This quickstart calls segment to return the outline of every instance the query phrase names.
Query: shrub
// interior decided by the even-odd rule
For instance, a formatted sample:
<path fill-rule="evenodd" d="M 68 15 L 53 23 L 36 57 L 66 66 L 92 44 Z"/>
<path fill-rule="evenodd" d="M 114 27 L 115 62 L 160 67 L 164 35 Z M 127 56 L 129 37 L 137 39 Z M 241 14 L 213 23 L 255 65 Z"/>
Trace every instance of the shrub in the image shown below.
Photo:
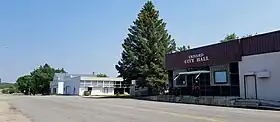
<path fill-rule="evenodd" d="M 4 88 L 6 89 L 2 89 L 2 93 L 4 94 L 8 94 L 8 88 Z"/>
<path fill-rule="evenodd" d="M 2 93 L 5 94 L 10 94 L 17 93 L 19 91 L 15 88 L 17 87 L 13 87 L 13 86 L 8 88 L 2 89 Z"/>
<path fill-rule="evenodd" d="M 16 89 L 12 87 L 11 86 L 8 90 L 8 93 L 11 94 L 15 93 L 16 91 Z"/>
<path fill-rule="evenodd" d="M 90 91 L 84 91 L 84 96 L 89 96 L 90 95 Z"/>

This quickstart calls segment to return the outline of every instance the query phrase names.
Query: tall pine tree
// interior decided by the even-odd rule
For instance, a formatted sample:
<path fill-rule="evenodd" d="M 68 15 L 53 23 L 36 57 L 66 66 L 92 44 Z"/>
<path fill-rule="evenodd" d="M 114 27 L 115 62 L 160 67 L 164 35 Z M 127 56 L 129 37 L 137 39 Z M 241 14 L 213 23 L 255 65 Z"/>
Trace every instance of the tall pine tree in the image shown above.
<path fill-rule="evenodd" d="M 124 49 L 122 54 L 122 58 L 116 66 L 116 68 L 120 74 L 124 79 L 129 81 L 132 80 L 137 80 L 140 86 L 147 86 L 153 90 L 158 91 L 167 81 L 167 74 L 164 68 L 164 63 L 166 54 L 176 51 L 176 45 L 174 39 L 172 39 L 165 28 L 166 24 L 159 16 L 159 11 L 155 9 L 155 7 L 151 1 L 147 1 L 144 6 L 138 15 L 138 18 L 134 21 L 132 26 L 129 28 L 129 32 L 128 36 L 124 41 L 122 45 Z"/>

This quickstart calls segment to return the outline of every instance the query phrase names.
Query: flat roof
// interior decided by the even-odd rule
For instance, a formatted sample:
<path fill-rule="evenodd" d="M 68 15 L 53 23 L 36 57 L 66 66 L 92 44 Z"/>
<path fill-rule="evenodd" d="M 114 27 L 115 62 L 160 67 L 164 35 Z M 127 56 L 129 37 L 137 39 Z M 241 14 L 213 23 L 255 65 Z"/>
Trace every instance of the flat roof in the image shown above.
<path fill-rule="evenodd" d="M 90 76 L 92 77 L 88 76 L 80 76 L 81 81 L 82 80 L 84 80 L 89 81 L 87 80 L 94 81 L 123 81 L 123 78 L 119 77 L 114 78 L 110 77 L 112 78 L 108 77 L 102 77 Z"/>

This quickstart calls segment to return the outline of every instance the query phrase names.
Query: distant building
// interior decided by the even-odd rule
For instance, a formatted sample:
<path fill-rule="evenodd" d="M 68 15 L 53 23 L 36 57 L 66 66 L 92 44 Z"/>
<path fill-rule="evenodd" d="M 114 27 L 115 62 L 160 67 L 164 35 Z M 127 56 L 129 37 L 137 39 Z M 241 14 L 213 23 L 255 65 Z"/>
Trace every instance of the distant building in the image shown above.
<path fill-rule="evenodd" d="M 117 93 L 123 94 L 121 93 L 129 92 L 129 87 L 123 85 L 123 79 L 121 78 L 98 77 L 97 77 L 91 74 L 76 74 L 60 73 L 56 73 L 53 79 L 53 81 L 51 81 L 50 86 L 51 94 L 71 95 L 84 95 L 85 90 L 86 91 L 90 92 L 90 95 L 113 95 Z"/>

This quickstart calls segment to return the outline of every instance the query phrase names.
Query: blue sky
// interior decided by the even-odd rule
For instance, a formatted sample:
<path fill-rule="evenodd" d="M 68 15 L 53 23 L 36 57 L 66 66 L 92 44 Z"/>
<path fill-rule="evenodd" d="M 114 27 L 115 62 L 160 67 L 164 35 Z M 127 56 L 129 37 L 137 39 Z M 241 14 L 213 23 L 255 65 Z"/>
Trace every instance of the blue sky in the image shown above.
<path fill-rule="evenodd" d="M 0 78 L 5 81 L 13 82 L 21 75 L 27 74 L 38 66 L 47 63 L 57 68 L 64 68 L 71 73 L 87 73 L 96 72 L 105 73 L 114 78 L 117 74 L 114 66 L 120 58 L 120 54 L 122 50 L 121 44 L 126 36 L 128 28 L 136 18 L 137 15 L 146 0 L 84 0 L 82 1 L 76 0 L 0 0 Z M 227 34 L 235 32 L 237 35 L 242 36 L 248 34 L 261 33 L 280 29 L 279 0 L 237 0 L 233 1 L 223 0 L 178 0 L 174 1 L 168 0 L 154 0 L 156 8 L 160 10 L 160 15 L 167 23 L 167 28 L 169 32 L 176 41 L 178 45 L 186 44 L 192 47 L 196 47 L 214 43 L 224 38 Z"/>

